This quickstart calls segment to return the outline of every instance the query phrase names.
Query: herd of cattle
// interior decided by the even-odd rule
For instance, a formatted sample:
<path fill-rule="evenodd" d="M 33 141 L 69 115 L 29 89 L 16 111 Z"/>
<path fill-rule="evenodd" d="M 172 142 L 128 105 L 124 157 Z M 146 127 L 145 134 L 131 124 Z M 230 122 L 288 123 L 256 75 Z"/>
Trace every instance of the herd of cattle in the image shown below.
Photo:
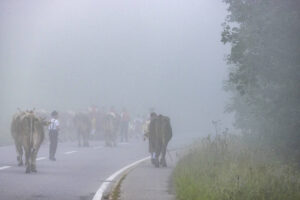
<path fill-rule="evenodd" d="M 89 146 L 90 137 L 104 139 L 106 146 L 116 146 L 118 133 L 120 125 L 120 117 L 112 113 L 107 113 L 103 115 L 97 115 L 89 113 L 71 113 L 60 115 L 60 141 L 65 140 L 71 140 L 77 138 L 79 146 Z M 14 140 L 17 153 L 17 157 L 18 165 L 21 166 L 24 164 L 23 159 L 23 152 L 25 155 L 25 159 L 26 173 L 37 172 L 36 167 L 36 160 L 37 154 L 42 143 L 45 138 L 45 130 L 49 123 L 48 115 L 42 112 L 38 112 L 33 110 L 27 111 L 23 111 L 19 110 L 13 117 L 11 125 L 11 133 Z M 154 153 L 158 157 L 161 153 L 161 160 L 160 162 L 162 166 L 166 166 L 165 159 L 166 149 L 168 142 L 172 136 L 172 132 L 169 118 L 160 115 L 151 123 L 145 124 L 146 121 L 138 120 L 131 120 L 135 122 L 134 131 L 136 133 L 135 138 L 143 134 L 143 124 L 146 125 L 149 132 L 150 129 L 153 133 L 151 137 L 148 133 L 149 142 L 149 150 L 151 154 Z"/>

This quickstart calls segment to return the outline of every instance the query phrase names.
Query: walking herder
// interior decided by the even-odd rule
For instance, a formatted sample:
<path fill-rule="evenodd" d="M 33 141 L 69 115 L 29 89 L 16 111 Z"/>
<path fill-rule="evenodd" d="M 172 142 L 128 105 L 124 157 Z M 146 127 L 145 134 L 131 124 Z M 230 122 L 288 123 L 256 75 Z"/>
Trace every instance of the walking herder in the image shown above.
<path fill-rule="evenodd" d="M 51 119 L 49 127 L 48 126 L 49 132 L 49 139 L 50 143 L 49 150 L 49 159 L 53 161 L 57 160 L 56 159 L 55 156 L 57 148 L 58 141 L 59 125 L 58 117 L 58 113 L 57 111 L 53 111 L 51 114 Z"/>

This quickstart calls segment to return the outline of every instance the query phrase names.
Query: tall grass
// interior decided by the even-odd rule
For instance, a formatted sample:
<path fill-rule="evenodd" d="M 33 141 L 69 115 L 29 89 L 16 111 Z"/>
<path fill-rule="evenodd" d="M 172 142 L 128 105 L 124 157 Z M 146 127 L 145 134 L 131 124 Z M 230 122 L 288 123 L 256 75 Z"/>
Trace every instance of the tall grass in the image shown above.
<path fill-rule="evenodd" d="M 300 200 L 300 174 L 296 167 L 291 164 L 284 164 L 278 159 L 272 150 L 268 150 L 264 147 L 249 147 L 243 141 L 241 137 L 229 135 L 220 135 L 212 139 L 209 137 L 204 139 L 193 147 L 190 150 L 178 163 L 173 174 L 173 181 L 176 192 L 177 200 Z"/>

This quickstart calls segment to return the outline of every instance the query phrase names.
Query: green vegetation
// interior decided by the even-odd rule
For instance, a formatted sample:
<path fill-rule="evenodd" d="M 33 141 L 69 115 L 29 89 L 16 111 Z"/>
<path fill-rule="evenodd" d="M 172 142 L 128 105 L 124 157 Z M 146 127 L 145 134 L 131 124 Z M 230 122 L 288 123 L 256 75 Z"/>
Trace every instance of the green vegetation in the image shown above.
<path fill-rule="evenodd" d="M 124 181 L 127 175 L 127 173 L 123 175 L 122 176 L 121 178 L 116 185 L 112 190 L 111 195 L 110 193 L 108 199 L 114 200 L 118 200 L 120 199 L 121 189 L 122 182 Z"/>
<path fill-rule="evenodd" d="M 299 135 L 300 125 L 300 94 L 299 90 L 300 80 L 300 42 L 299 38 L 300 26 L 300 2 L 293 0 L 222 0 L 228 5 L 228 15 L 223 25 L 222 42 L 230 46 L 231 50 L 227 58 L 227 62 L 230 66 L 229 75 L 224 88 L 232 94 L 231 101 L 226 110 L 235 114 L 235 127 L 241 131 L 242 136 L 220 135 L 213 139 L 206 138 L 190 150 L 179 162 L 174 172 L 173 182 L 175 187 L 178 200 L 292 200 L 300 200 L 300 175 L 299 171 L 300 151 L 300 139 Z"/>
<path fill-rule="evenodd" d="M 262 147 L 251 145 L 251 147 L 244 142 L 243 138 L 239 136 L 224 135 L 218 136 L 214 139 L 208 138 L 204 139 L 193 147 L 190 150 L 178 163 L 174 171 L 173 178 L 173 182 L 176 192 L 177 200 L 270 200 L 300 200 L 300 172 L 291 164 L 284 164 L 279 161 L 272 150 L 268 150 L 266 147 Z"/>
<path fill-rule="evenodd" d="M 236 118 L 235 125 L 245 133 L 258 137 L 257 139 L 273 146 L 278 154 L 284 154 L 283 157 L 294 156 L 299 162 L 300 154 L 300 139 L 299 135 L 300 123 L 300 94 L 299 90 L 300 80 L 300 41 L 299 37 L 300 29 L 300 1 L 295 0 L 223 0 L 228 6 L 228 15 L 224 24 L 224 30 L 222 34 L 222 43 L 230 45 L 231 51 L 227 58 L 228 63 L 231 67 L 229 76 L 225 87 L 232 95 L 232 100 L 227 110 L 234 113 Z"/>

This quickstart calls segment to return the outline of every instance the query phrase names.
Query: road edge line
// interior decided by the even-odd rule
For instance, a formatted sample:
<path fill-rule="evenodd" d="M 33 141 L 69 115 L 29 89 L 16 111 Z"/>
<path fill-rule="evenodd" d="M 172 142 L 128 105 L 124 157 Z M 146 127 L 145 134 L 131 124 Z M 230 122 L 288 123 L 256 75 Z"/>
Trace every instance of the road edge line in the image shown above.
<path fill-rule="evenodd" d="M 4 170 L 12 167 L 10 166 L 6 165 L 8 166 L 4 166 L 0 167 L 0 170 Z"/>
<path fill-rule="evenodd" d="M 105 180 L 101 185 L 94 196 L 92 200 L 102 200 L 103 195 L 105 191 L 106 191 L 108 187 L 115 178 L 129 169 L 136 166 L 141 163 L 146 161 L 150 159 L 150 156 L 144 158 L 134 162 L 122 168 L 116 172 L 114 173 L 106 179 Z"/>

